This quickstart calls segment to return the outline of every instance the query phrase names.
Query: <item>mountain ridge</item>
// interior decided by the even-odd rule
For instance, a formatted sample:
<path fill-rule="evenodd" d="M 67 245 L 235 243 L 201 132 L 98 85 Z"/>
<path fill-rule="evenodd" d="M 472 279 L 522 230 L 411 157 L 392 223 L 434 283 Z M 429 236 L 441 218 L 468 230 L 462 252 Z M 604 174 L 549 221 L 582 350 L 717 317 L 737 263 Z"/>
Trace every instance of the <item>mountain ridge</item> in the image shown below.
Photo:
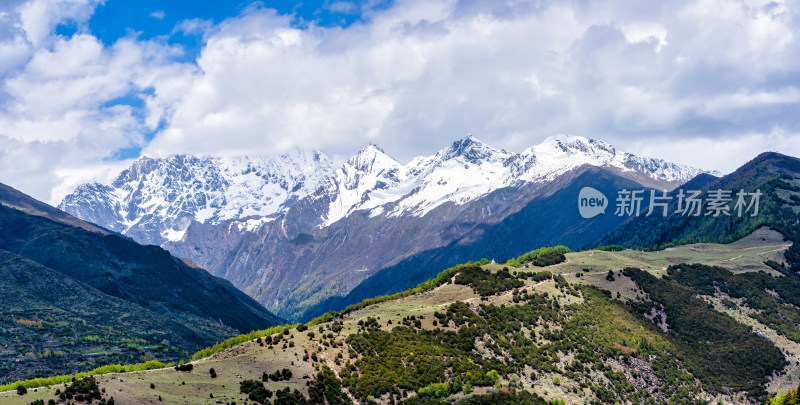
<path fill-rule="evenodd" d="M 320 226 L 327 226 L 356 210 L 372 210 L 374 216 L 387 211 L 394 215 L 412 215 L 423 216 L 433 208 L 449 201 L 462 204 L 484 196 L 496 189 L 504 187 L 517 187 L 522 184 L 547 182 L 564 173 L 585 164 L 612 167 L 623 171 L 640 173 L 649 178 L 651 184 L 670 188 L 699 174 L 701 170 L 670 163 L 660 159 L 642 158 L 626 153 L 618 153 L 614 147 L 599 140 L 561 134 L 546 139 L 538 145 L 533 146 L 518 154 L 492 147 L 471 136 L 456 141 L 431 156 L 414 158 L 404 166 L 391 159 L 391 163 L 374 175 L 381 186 L 373 199 L 373 189 L 365 185 L 366 193 L 347 199 L 337 197 L 345 194 L 334 187 L 324 187 L 309 198 L 321 199 L 325 193 L 331 204 L 328 213 L 323 213 L 324 220 Z M 353 185 L 357 180 L 340 177 L 335 183 Z M 346 174 L 347 170 L 336 173 Z M 385 206 L 392 204 L 391 210 Z"/>
<path fill-rule="evenodd" d="M 315 151 L 281 155 L 274 157 L 252 157 L 244 156 L 222 157 L 183 155 L 175 155 L 165 158 L 142 157 L 120 173 L 110 185 L 91 183 L 81 185 L 63 199 L 58 208 L 91 222 L 102 224 L 115 231 L 132 237 L 139 242 L 160 245 L 164 242 L 179 240 L 192 220 L 204 223 L 218 223 L 227 219 L 269 215 L 285 211 L 295 202 L 315 189 L 319 182 L 331 171 L 332 163 L 322 152 Z"/>
<path fill-rule="evenodd" d="M 29 214 L 44 217 L 52 220 L 84 229 L 91 232 L 95 232 L 103 234 L 109 234 L 109 231 L 98 226 L 68 214 L 47 204 L 31 198 L 18 190 L 4 184 L 0 183 L 0 204 L 23 211 Z"/>
<path fill-rule="evenodd" d="M 780 251 L 788 246 L 776 232 L 762 229 L 731 245 L 692 245 L 665 252 L 620 251 L 567 252 L 554 262 L 528 262 L 511 269 L 484 261 L 451 267 L 415 289 L 390 297 L 376 297 L 346 311 L 331 313 L 308 324 L 238 340 L 239 344 L 185 365 L 155 371 L 95 376 L 94 381 L 119 403 L 150 403 L 158 396 L 168 403 L 214 398 L 221 402 L 276 403 L 404 403 L 408 404 L 563 403 L 657 403 L 666 402 L 762 404 L 769 393 L 796 386 L 798 336 L 782 328 L 790 320 L 765 324 L 767 314 L 749 310 L 751 303 L 739 299 L 742 292 L 781 302 L 797 302 L 798 280 L 782 281 L 784 274 L 763 263 L 780 259 Z M 65 386 L 53 385 L 20 396 L 12 391 L 0 393 L 0 397 L 17 405 L 60 395 Z M 794 318 L 798 309 L 782 309 Z M 764 284 L 776 289 L 773 293 L 763 290 Z M 634 261 L 640 268 L 625 267 Z M 686 260 L 701 264 L 685 265 Z"/>
<path fill-rule="evenodd" d="M 180 380 L 193 387 L 190 397 L 267 403 L 256 385 L 278 390 L 276 401 L 326 403 L 337 397 L 343 402 L 414 403 L 444 403 L 455 400 L 494 402 L 503 400 L 542 404 L 555 401 L 607 403 L 664 402 L 668 400 L 763 404 L 769 393 L 797 385 L 792 377 L 800 373 L 796 319 L 800 319 L 800 282 L 795 271 L 800 209 L 800 159 L 776 154 L 762 154 L 722 179 L 702 173 L 685 183 L 684 187 L 762 189 L 765 205 L 753 222 L 703 217 L 687 231 L 702 231 L 712 240 L 720 228 L 739 240 L 725 245 L 702 243 L 657 251 L 602 249 L 566 253 L 541 262 L 520 259 L 499 265 L 486 260 L 452 267 L 403 294 L 376 298 L 377 290 L 365 293 L 367 300 L 351 309 L 331 314 L 273 337 L 255 339 L 194 363 L 192 370 L 169 369 L 139 374 L 99 376 L 98 384 L 124 398 L 144 402 L 162 394 L 167 402 L 188 395 Z M 632 173 L 613 167 L 597 167 L 585 164 L 525 193 L 510 187 L 495 190 L 490 196 L 462 206 L 452 203 L 435 208 L 429 216 L 447 209 L 463 220 L 466 211 L 480 212 L 491 203 L 520 206 L 497 223 L 443 222 L 438 229 L 462 235 L 447 246 L 461 248 L 441 253 L 459 262 L 488 251 L 503 260 L 503 250 L 537 246 L 535 236 L 580 245 L 591 236 L 587 230 L 605 227 L 644 237 L 661 229 L 649 225 L 625 228 L 646 218 L 668 224 L 675 218 L 657 216 L 632 218 L 628 221 L 609 213 L 590 219 L 578 219 L 576 195 L 583 186 L 591 186 L 608 196 L 619 190 L 644 187 Z M 316 244 L 342 244 L 357 234 L 340 229 L 343 225 L 363 232 L 370 219 L 368 210 L 355 213 L 367 222 L 339 221 L 326 228 L 293 233 L 285 245 L 311 249 Z M 402 277 L 415 269 L 440 271 L 441 264 L 423 257 L 417 262 L 380 279 L 411 283 Z M 54 386 L 31 394 L 36 399 L 53 397 Z M 265 228 L 281 233 L 280 217 L 264 224 Z M 562 236 L 538 235 L 549 230 L 565 232 L 580 229 Z M 361 251 L 366 257 L 382 247 Z M 373 218 L 385 222 L 411 219 Z M 219 227 L 195 222 L 193 226 Z M 267 374 L 282 367 L 288 371 Z M 287 385 L 297 391 L 282 391 Z"/>
<path fill-rule="evenodd" d="M 613 167 L 623 171 L 637 172 L 660 186 L 672 187 L 698 174 L 701 170 L 656 159 L 617 152 L 613 146 L 599 140 L 560 134 L 517 154 L 489 146 L 471 135 L 456 141 L 432 155 L 413 158 L 404 166 L 373 144 L 369 144 L 335 169 L 331 161 L 320 152 L 283 155 L 274 158 L 241 156 L 226 158 L 204 156 L 176 155 L 160 159 L 143 157 L 121 172 L 111 184 L 88 183 L 79 186 L 62 200 L 58 207 L 77 217 L 132 237 L 140 242 L 156 244 L 179 241 L 192 221 L 215 224 L 228 220 L 281 215 L 304 197 L 326 205 L 314 227 L 328 226 L 357 210 L 371 210 L 374 216 L 391 209 L 392 215 L 424 215 L 432 209 L 446 202 L 466 203 L 486 195 L 497 188 L 548 181 L 583 164 Z"/>
<path fill-rule="evenodd" d="M 373 144 L 368 145 L 342 164 L 310 194 L 298 200 L 283 212 L 204 222 L 187 218 L 179 238 L 162 242 L 162 246 L 177 256 L 189 259 L 218 276 L 225 278 L 281 316 L 293 319 L 307 307 L 334 296 L 344 296 L 367 278 L 410 257 L 447 246 L 465 235 L 480 239 L 482 230 L 523 209 L 543 193 L 550 193 L 567 184 L 566 180 L 586 167 L 599 167 L 644 187 L 670 188 L 701 171 L 658 160 L 636 159 L 601 141 L 559 134 L 519 155 L 492 147 L 471 136 L 456 141 L 432 155 L 413 158 L 404 166 Z M 135 239 L 151 243 L 161 241 L 146 238 L 129 234 Z"/>
<path fill-rule="evenodd" d="M 320 302 L 308 310 L 300 319 L 307 319 L 323 313 L 328 309 L 338 310 L 372 296 L 396 293 L 411 285 L 415 285 L 434 275 L 436 269 L 446 268 L 462 262 L 482 258 L 495 259 L 501 262 L 524 253 L 531 246 L 544 246 L 556 243 L 566 245 L 576 250 L 594 241 L 593 235 L 604 234 L 616 228 L 625 218 L 609 215 L 586 219 L 580 217 L 577 208 L 573 210 L 579 190 L 588 185 L 609 195 L 619 189 L 642 187 L 636 180 L 621 176 L 620 172 L 610 169 L 584 165 L 578 169 L 561 175 L 552 182 L 527 192 L 530 197 L 515 202 L 517 206 L 506 217 L 498 217 L 493 221 L 470 224 L 458 224 L 457 229 L 448 231 L 456 235 L 450 242 L 433 248 L 414 251 L 386 265 L 370 277 L 362 281 L 344 296 L 336 296 Z M 507 194 L 517 195 L 521 193 L 499 189 L 492 194 L 498 199 L 510 198 Z"/>
<path fill-rule="evenodd" d="M 725 176 L 712 179 L 702 175 L 689 182 L 689 186 L 707 192 L 712 189 L 730 189 L 734 194 L 740 190 L 748 192 L 762 191 L 759 202 L 760 210 L 758 217 L 730 215 L 718 219 L 705 216 L 684 216 L 676 213 L 676 197 L 670 203 L 670 215 L 665 219 L 654 216 L 648 217 L 633 217 L 616 229 L 600 238 L 590 246 L 617 244 L 628 247 L 634 246 L 656 248 L 670 244 L 703 241 L 725 242 L 732 238 L 740 237 L 763 225 L 769 225 L 783 233 L 787 239 L 800 240 L 800 230 L 797 223 L 790 221 L 798 212 L 791 206 L 800 194 L 800 185 L 791 177 L 800 172 L 800 159 L 774 152 L 764 152 L 749 161 L 733 172 Z M 800 244 L 796 243 L 786 253 L 792 258 L 800 252 Z M 800 270 L 800 260 L 796 259 L 792 263 Z M 789 176 L 788 180 L 782 176 Z"/>

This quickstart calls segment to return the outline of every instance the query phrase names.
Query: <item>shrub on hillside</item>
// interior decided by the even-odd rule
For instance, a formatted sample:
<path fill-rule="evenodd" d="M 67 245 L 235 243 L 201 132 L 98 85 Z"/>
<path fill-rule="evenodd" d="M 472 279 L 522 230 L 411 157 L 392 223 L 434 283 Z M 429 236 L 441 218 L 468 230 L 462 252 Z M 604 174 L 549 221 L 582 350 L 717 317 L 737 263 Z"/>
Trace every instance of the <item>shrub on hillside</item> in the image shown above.
<path fill-rule="evenodd" d="M 507 267 L 495 273 L 485 270 L 479 267 L 467 267 L 459 272 L 455 278 L 455 283 L 472 287 L 476 293 L 482 296 L 487 296 L 517 288 L 522 287 L 524 283 L 510 274 Z"/>

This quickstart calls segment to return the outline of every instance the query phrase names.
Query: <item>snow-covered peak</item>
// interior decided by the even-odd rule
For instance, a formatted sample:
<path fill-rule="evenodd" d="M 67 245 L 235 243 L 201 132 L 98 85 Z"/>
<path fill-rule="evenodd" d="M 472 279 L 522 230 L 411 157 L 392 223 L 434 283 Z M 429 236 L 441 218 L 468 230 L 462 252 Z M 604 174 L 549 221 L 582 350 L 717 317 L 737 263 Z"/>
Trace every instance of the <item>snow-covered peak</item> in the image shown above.
<path fill-rule="evenodd" d="M 503 150 L 497 149 L 482 142 L 470 134 L 465 138 L 455 141 L 449 146 L 443 149 L 436 154 L 436 160 L 443 161 L 459 158 L 471 163 L 475 163 L 481 161 L 494 161 L 498 159 L 507 158 L 509 153 Z"/>
<path fill-rule="evenodd" d="M 121 223 L 120 208 L 116 191 L 113 187 L 95 182 L 80 185 L 70 194 L 65 197 L 59 206 L 60 209 L 86 221 L 103 226 L 108 229 L 118 232 L 124 231 Z"/>
<path fill-rule="evenodd" d="M 449 202 L 463 204 L 481 197 L 499 188 L 551 181 L 560 175 L 583 165 L 614 168 L 623 171 L 636 171 L 655 180 L 674 182 L 686 181 L 703 171 L 697 169 L 650 158 L 642 158 L 626 153 L 621 153 L 608 143 L 595 139 L 565 134 L 559 134 L 548 138 L 518 154 L 492 147 L 471 136 L 456 141 L 431 156 L 416 157 L 404 166 L 387 157 L 383 158 L 380 165 L 372 164 L 384 153 L 373 146 L 369 146 L 350 159 L 319 193 L 329 196 L 330 206 L 327 214 L 323 216 L 322 226 L 330 224 L 358 210 L 371 210 L 373 216 L 385 213 L 392 216 L 410 215 L 423 215 L 442 204 Z"/>
<path fill-rule="evenodd" d="M 350 166 L 355 170 L 367 172 L 379 171 L 385 168 L 394 166 L 399 164 L 398 162 L 386 154 L 381 148 L 371 142 L 370 144 L 358 152 L 347 160 L 346 165 Z"/>
<path fill-rule="evenodd" d="M 92 211 L 104 212 L 103 218 L 116 218 L 116 223 L 97 222 L 98 224 L 127 234 L 140 233 L 139 241 L 159 244 L 166 240 L 178 240 L 192 221 L 214 224 L 227 220 L 256 216 L 265 216 L 285 211 L 297 201 L 314 191 L 332 172 L 332 162 L 318 150 L 273 156 L 232 156 L 222 157 L 183 155 L 175 155 L 164 158 L 141 157 L 120 173 L 110 186 L 82 186 L 65 198 L 60 207 L 69 213 L 83 215 L 77 207 L 90 205 Z"/>
<path fill-rule="evenodd" d="M 252 230 L 275 219 L 299 200 L 308 197 L 313 204 L 321 204 L 320 226 L 329 225 L 359 210 L 369 211 L 370 215 L 421 216 L 446 203 L 465 204 L 503 187 L 517 187 L 527 183 L 544 183 L 580 166 L 589 165 L 637 173 L 658 181 L 676 183 L 686 181 L 699 174 L 701 170 L 656 159 L 640 157 L 619 151 L 605 141 L 560 133 L 518 154 L 495 148 L 470 135 L 454 142 L 432 155 L 416 157 L 405 165 L 398 162 L 374 144 L 368 144 L 336 169 L 322 152 L 301 152 L 274 157 L 254 156 L 212 157 L 208 156 L 176 155 L 165 158 L 142 157 L 121 173 L 111 185 L 91 184 L 81 186 L 65 198 L 60 207 L 75 216 L 127 234 L 142 242 L 159 244 L 166 240 L 180 240 L 191 221 L 212 224 L 235 219 L 237 229 Z"/>
<path fill-rule="evenodd" d="M 385 153 L 382 149 L 371 143 L 351 157 L 325 181 L 322 187 L 315 193 L 313 199 L 327 196 L 330 202 L 327 212 L 323 219 L 323 224 L 330 224 L 348 215 L 355 209 L 369 209 L 395 200 L 403 195 L 386 195 L 383 191 L 389 189 L 396 191 L 405 189 L 399 186 L 407 179 L 407 174 L 402 170 L 403 166 Z"/>
<path fill-rule="evenodd" d="M 596 139 L 564 134 L 559 134 L 547 138 L 540 144 L 532 146 L 521 153 L 515 169 L 515 174 L 519 180 L 526 182 L 537 182 L 548 181 L 568 171 L 585 164 L 595 166 L 615 168 L 624 171 L 636 171 L 656 180 L 671 182 L 687 181 L 703 171 L 695 168 L 672 163 L 659 159 L 638 157 L 629 153 L 619 152 L 612 145 Z"/>
<path fill-rule="evenodd" d="M 564 134 L 560 134 L 546 138 L 543 142 L 527 149 L 520 154 L 516 169 L 514 174 L 522 181 L 533 182 L 551 180 L 559 175 L 576 167 L 586 164 L 597 166 L 605 166 L 614 159 L 616 152 L 614 147 L 604 142 L 594 139 Z"/>
<path fill-rule="evenodd" d="M 389 158 L 383 158 L 380 170 L 373 169 L 369 172 L 353 172 L 353 157 L 340 169 L 321 192 L 329 197 L 331 203 L 327 214 L 323 216 L 323 225 L 331 224 L 357 210 L 372 210 L 373 216 L 385 212 L 387 204 L 396 204 L 391 210 L 391 215 L 401 215 L 405 213 L 423 215 L 432 209 L 448 201 L 463 203 L 491 191 L 507 174 L 507 167 L 517 155 L 490 146 L 470 135 L 447 146 L 434 155 L 414 158 L 404 166 Z M 363 151 L 355 156 L 361 161 Z"/>
<path fill-rule="evenodd" d="M 615 148 L 608 143 L 595 139 L 589 139 L 584 137 L 565 134 L 560 134 L 546 138 L 541 144 L 530 147 L 521 154 L 526 155 L 532 154 L 544 157 L 567 156 L 584 156 L 588 158 L 599 158 L 612 156 L 616 154 Z"/>

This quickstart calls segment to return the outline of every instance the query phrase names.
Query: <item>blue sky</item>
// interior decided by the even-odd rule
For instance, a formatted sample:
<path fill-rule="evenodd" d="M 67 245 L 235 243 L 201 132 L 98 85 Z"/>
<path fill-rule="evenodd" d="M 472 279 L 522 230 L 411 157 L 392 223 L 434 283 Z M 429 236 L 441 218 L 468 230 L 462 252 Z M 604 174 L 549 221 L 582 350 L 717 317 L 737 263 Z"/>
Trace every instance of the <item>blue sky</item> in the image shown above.
<path fill-rule="evenodd" d="M 142 0 L 134 1 L 109 0 L 96 8 L 88 24 L 92 34 L 108 45 L 134 33 L 141 39 L 164 38 L 171 44 L 179 44 L 185 48 L 187 60 L 193 60 L 203 46 L 201 33 L 186 33 L 175 29 L 183 21 L 197 19 L 214 24 L 239 15 L 245 10 L 258 8 L 275 9 L 278 13 L 295 16 L 293 25 L 301 27 L 311 23 L 327 27 L 335 26 L 346 27 L 356 22 L 363 22 L 362 8 L 377 10 L 391 6 L 391 1 L 341 1 L 315 0 L 299 2 L 289 1 L 213 0 L 196 1 L 182 0 Z M 69 34 L 76 31 L 76 22 L 68 21 L 57 28 L 57 32 Z"/>
<path fill-rule="evenodd" d="M 800 13 L 797 2 L 788 0 L 667 0 L 656 3 L 627 0 L 562 1 L 552 0 L 384 0 L 299 2 L 63 0 L 3 0 L 0 11 L 0 181 L 53 204 L 83 181 L 107 182 L 139 155 L 162 156 L 179 153 L 210 154 L 274 154 L 315 149 L 342 160 L 372 141 L 400 161 L 431 154 L 469 133 L 493 146 L 518 152 L 560 132 L 601 139 L 624 151 L 723 172 L 732 170 L 764 150 L 800 155 Z"/>

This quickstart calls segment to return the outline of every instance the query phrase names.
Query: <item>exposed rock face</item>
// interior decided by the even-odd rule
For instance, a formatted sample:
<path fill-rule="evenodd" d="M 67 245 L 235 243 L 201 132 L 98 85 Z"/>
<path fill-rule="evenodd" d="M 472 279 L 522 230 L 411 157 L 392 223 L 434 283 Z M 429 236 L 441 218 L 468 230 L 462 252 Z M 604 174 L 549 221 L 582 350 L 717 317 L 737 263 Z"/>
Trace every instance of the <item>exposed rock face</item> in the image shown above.
<path fill-rule="evenodd" d="M 337 296 L 344 296 L 369 277 L 408 258 L 453 244 L 480 243 L 484 230 L 500 224 L 511 215 L 556 193 L 589 167 L 601 168 L 636 185 L 670 189 L 703 172 L 697 169 L 620 152 L 606 142 L 561 134 L 517 154 L 491 147 L 469 136 L 432 155 L 415 158 L 403 166 L 374 145 L 367 146 L 334 170 L 329 160 L 319 153 L 272 159 L 220 159 L 179 156 L 163 159 L 140 159 L 110 186 L 95 184 L 81 186 L 63 201 L 60 207 L 76 216 L 130 236 L 139 241 L 158 244 L 228 280 L 282 316 L 295 319 L 317 303 Z M 550 210 L 548 214 L 557 220 L 558 212 Z"/>
<path fill-rule="evenodd" d="M 332 172 L 332 162 L 321 152 L 313 152 L 279 156 L 275 158 L 251 157 L 245 156 L 222 158 L 176 155 L 165 159 L 141 158 L 118 176 L 110 186 L 95 183 L 81 185 L 63 200 L 59 208 L 78 217 L 127 235 L 140 242 L 159 245 L 167 241 L 178 241 L 193 221 L 208 224 L 217 224 L 227 220 L 264 216 L 284 212 L 296 202 L 316 189 Z"/>

